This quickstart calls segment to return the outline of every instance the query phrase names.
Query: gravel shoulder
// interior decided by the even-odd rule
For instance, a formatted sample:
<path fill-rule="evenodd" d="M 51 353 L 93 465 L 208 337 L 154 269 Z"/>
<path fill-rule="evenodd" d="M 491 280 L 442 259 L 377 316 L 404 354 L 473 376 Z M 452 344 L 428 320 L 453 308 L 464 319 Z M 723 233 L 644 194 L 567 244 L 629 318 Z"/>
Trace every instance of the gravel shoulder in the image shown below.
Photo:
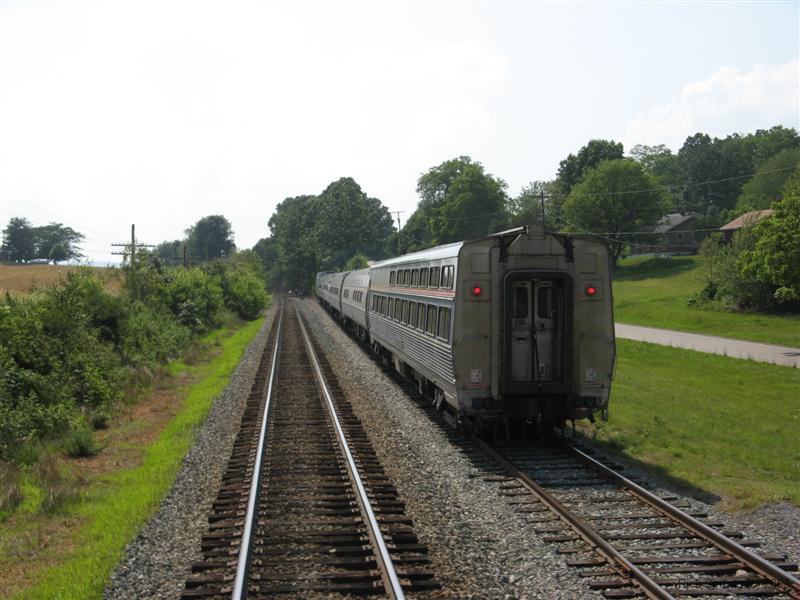
<path fill-rule="evenodd" d="M 201 428 L 197 431 L 194 445 L 186 456 L 172 488 L 162 502 L 158 511 L 126 547 L 124 556 L 118 565 L 104 594 L 105 599 L 133 598 L 162 599 L 180 597 L 192 562 L 200 559 L 201 536 L 206 533 L 208 526 L 207 517 L 212 503 L 215 497 L 239 427 L 244 404 L 253 381 L 277 306 L 274 302 L 262 327 L 249 345 L 241 361 L 232 374 L 228 385 L 215 400 Z"/>
<path fill-rule="evenodd" d="M 565 558 L 555 553 L 553 545 L 546 545 L 500 493 L 499 486 L 476 477 L 481 471 L 459 444 L 459 435 L 437 426 L 426 406 L 411 399 L 331 318 L 314 300 L 307 300 L 302 303 L 304 313 L 342 386 L 349 396 L 371 439 L 384 466 L 402 495 L 421 541 L 427 544 L 445 596 L 464 598 L 601 598 L 601 594 L 590 591 L 574 569 L 567 566 Z M 726 525 L 725 529 L 743 531 L 746 539 L 761 542 L 763 551 L 785 553 L 791 560 L 800 561 L 800 508 L 787 504 L 768 505 L 754 512 L 731 515 L 696 499 L 685 497 L 693 509 L 707 512 Z M 641 482 L 649 483 L 653 491 L 665 495 L 684 495 L 634 468 L 629 468 L 626 473 Z"/>

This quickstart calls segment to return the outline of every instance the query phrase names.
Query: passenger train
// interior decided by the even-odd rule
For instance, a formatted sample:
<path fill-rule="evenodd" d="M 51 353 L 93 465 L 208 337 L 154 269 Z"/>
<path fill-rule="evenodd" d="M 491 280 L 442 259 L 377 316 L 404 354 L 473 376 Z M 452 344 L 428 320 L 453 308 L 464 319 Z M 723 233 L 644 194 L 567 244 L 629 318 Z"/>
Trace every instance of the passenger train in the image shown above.
<path fill-rule="evenodd" d="M 453 424 L 474 431 L 497 430 L 499 425 L 508 429 L 511 423 L 529 423 L 548 430 L 563 426 L 567 420 L 606 416 L 616 357 L 609 252 L 604 242 L 585 235 L 544 233 L 541 228 L 522 227 L 474 240 L 448 244 L 379 262 L 366 269 L 316 275 L 316 296 L 338 321 L 349 328 L 380 357 L 418 385 Z"/>

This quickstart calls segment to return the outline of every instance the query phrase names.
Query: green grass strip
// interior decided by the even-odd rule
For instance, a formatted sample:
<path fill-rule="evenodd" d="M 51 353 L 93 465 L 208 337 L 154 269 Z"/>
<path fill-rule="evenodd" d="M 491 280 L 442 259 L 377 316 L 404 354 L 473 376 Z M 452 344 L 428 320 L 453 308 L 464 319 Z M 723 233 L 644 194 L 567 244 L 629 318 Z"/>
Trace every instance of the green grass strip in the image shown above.
<path fill-rule="evenodd" d="M 785 367 L 633 341 L 618 340 L 619 360 L 611 400 L 609 421 L 582 428 L 588 436 L 594 435 L 612 450 L 623 454 L 675 484 L 707 500 L 724 499 L 727 506 L 736 509 L 749 509 L 768 502 L 785 501 L 800 505 L 800 404 L 800 369 Z"/>
<path fill-rule="evenodd" d="M 196 367 L 178 366 L 195 372 L 199 379 L 185 398 L 182 409 L 147 450 L 142 464 L 136 468 L 119 471 L 91 485 L 87 495 L 71 512 L 87 521 L 79 534 L 76 551 L 63 563 L 45 571 L 34 586 L 17 594 L 14 598 L 79 600 L 101 597 L 113 569 L 122 557 L 125 546 L 157 508 L 174 481 L 184 456 L 192 445 L 195 429 L 202 423 L 214 399 L 226 386 L 233 371 L 240 361 L 247 346 L 264 322 L 259 318 L 224 339 L 217 333 L 212 335 L 220 343 L 222 352 L 210 363 Z"/>
<path fill-rule="evenodd" d="M 615 318 L 618 322 L 646 326 L 677 330 L 800 348 L 800 315 L 775 315 L 735 312 L 687 306 L 686 302 L 692 294 L 702 288 L 706 280 L 706 273 L 698 257 L 678 257 L 666 258 L 636 257 L 621 261 L 613 275 L 613 287 Z"/>

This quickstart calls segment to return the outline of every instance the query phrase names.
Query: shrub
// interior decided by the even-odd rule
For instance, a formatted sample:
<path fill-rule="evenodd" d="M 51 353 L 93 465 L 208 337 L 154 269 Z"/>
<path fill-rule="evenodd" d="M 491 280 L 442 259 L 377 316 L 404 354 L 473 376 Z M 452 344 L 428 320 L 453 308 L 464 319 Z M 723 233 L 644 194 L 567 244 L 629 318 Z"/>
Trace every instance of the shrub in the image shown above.
<path fill-rule="evenodd" d="M 199 333 L 207 331 L 218 323 L 219 312 L 223 304 L 223 295 L 218 276 L 209 275 L 199 268 L 192 269 L 175 269 L 172 273 L 172 278 L 168 286 L 170 308 L 180 323 Z"/>
<path fill-rule="evenodd" d="M 240 269 L 231 269 L 224 275 L 225 306 L 245 320 L 254 320 L 267 305 L 268 299 L 263 280 L 251 271 Z"/>
<path fill-rule="evenodd" d="M 91 430 L 83 426 L 75 429 L 69 432 L 63 441 L 64 450 L 69 457 L 76 458 L 88 457 L 96 455 L 102 449 L 95 440 Z"/>

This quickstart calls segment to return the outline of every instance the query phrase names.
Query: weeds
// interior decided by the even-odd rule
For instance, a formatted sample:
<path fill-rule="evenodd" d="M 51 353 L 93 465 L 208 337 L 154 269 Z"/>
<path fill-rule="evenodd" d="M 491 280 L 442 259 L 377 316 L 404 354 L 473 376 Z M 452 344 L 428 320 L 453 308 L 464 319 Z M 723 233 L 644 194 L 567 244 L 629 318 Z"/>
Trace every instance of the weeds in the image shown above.
<path fill-rule="evenodd" d="M 12 463 L 0 462 L 0 521 L 4 520 L 5 517 L 16 509 L 23 500 L 23 495 L 20 480 L 20 469 Z"/>
<path fill-rule="evenodd" d="M 103 448 L 96 442 L 90 429 L 83 427 L 69 432 L 64 439 L 64 450 L 69 457 L 76 458 L 88 457 L 96 455 Z"/>
<path fill-rule="evenodd" d="M 48 453 L 43 456 L 33 469 L 34 476 L 42 492 L 42 500 L 38 510 L 43 513 L 50 513 L 56 511 L 79 496 L 79 482 L 64 475 L 59 467 L 56 456 Z"/>

